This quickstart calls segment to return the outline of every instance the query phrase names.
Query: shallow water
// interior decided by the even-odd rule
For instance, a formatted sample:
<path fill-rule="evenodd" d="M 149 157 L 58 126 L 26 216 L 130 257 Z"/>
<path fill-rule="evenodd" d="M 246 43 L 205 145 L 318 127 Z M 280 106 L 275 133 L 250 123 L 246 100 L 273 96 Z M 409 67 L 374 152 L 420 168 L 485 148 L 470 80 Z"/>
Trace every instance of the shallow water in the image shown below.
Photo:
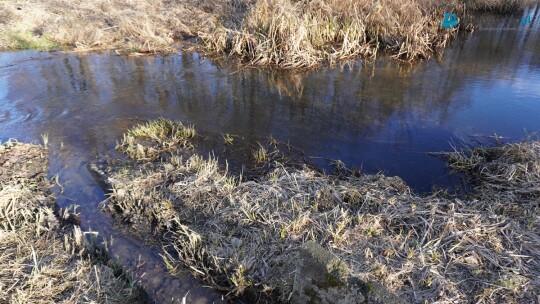
<path fill-rule="evenodd" d="M 222 146 L 222 133 L 240 135 L 249 145 L 267 141 L 270 136 L 282 142 L 289 142 L 306 153 L 311 164 L 323 169 L 329 169 L 328 160 L 339 159 L 349 166 L 362 167 L 365 172 L 383 171 L 388 175 L 398 175 L 418 192 L 427 192 L 434 186 L 455 186 L 455 179 L 450 178 L 443 161 L 426 153 L 451 150 L 451 143 L 458 144 L 462 140 L 471 142 L 471 135 L 496 134 L 510 141 L 520 140 L 528 133 L 540 130 L 540 15 L 537 8 L 523 14 L 530 14 L 533 23 L 520 27 L 521 14 L 504 19 L 488 17 L 481 21 L 484 27 L 471 35 L 463 34 L 448 47 L 441 59 L 434 59 L 411 66 L 382 61 L 373 66 L 351 65 L 305 72 L 276 72 L 214 64 L 197 54 L 162 57 L 122 57 L 111 54 L 70 54 L 30 52 L 0 53 L 0 139 L 16 138 L 22 141 L 41 141 L 41 134 L 47 134 L 50 148 L 51 175 L 57 174 L 64 189 L 59 195 L 59 205 L 80 204 L 82 228 L 98 231 L 109 240 L 112 254 L 125 265 L 137 272 L 146 289 L 161 302 L 179 301 L 190 290 L 189 297 L 202 303 L 215 300 L 217 296 L 186 275 L 179 280 L 165 274 L 157 250 L 123 234 L 108 216 L 98 211 L 97 204 L 106 197 L 86 169 L 86 164 L 98 154 L 112 151 L 116 141 L 128 127 L 145 120 L 164 117 L 192 124 L 207 137 L 209 148 Z"/>

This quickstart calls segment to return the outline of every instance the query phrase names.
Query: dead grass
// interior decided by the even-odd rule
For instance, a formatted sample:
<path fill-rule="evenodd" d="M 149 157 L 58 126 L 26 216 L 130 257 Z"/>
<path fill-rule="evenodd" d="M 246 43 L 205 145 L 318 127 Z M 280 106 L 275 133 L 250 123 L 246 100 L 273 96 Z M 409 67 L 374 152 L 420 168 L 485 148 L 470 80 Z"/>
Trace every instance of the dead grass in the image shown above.
<path fill-rule="evenodd" d="M 246 296 L 254 300 L 286 301 L 291 294 L 295 259 L 302 244 L 309 240 L 315 240 L 346 261 L 360 279 L 378 281 L 410 303 L 461 303 L 470 301 L 484 303 L 531 303 L 537 300 L 537 293 L 540 288 L 540 247 L 538 178 L 540 153 L 538 142 L 508 145 L 484 150 L 490 157 L 479 158 L 480 150 L 470 155 L 459 151 L 449 156 L 450 166 L 457 170 L 461 168 L 476 179 L 474 190 L 468 198 L 450 197 L 440 192 L 423 198 L 413 193 L 399 178 L 380 175 L 366 175 L 351 171 L 341 177 L 324 175 L 307 167 L 295 169 L 276 164 L 270 173 L 255 180 L 244 181 L 221 170 L 216 159 L 204 159 L 197 155 L 185 158 L 180 155 L 186 151 L 169 150 L 171 154 L 157 162 L 146 162 L 121 170 L 109 168 L 114 191 L 105 204 L 120 218 L 129 223 L 135 214 L 155 224 L 155 232 L 165 240 L 165 260 L 172 273 L 184 265 L 217 289 L 228 291 L 229 297 Z"/>
<path fill-rule="evenodd" d="M 273 65 L 281 67 L 310 67 L 325 62 L 333 63 L 337 61 L 356 57 L 375 58 L 380 50 L 386 50 L 396 59 L 411 60 L 429 57 L 433 51 L 445 45 L 451 34 L 447 31 L 440 28 L 440 17 L 445 8 L 452 9 L 449 5 L 436 1 L 409 0 L 405 1 L 387 0 L 377 2 L 364 0 L 302 1 L 280 0 L 261 0 L 256 2 L 238 30 L 222 27 L 210 34 L 201 36 L 210 51 L 239 57 L 243 61 L 253 65 Z"/>
<path fill-rule="evenodd" d="M 483 11 L 512 12 L 531 0 L 463 0 L 452 2 L 441 0 L 307 0 L 303 1 L 283 0 L 228 0 L 224 1 L 166 0 L 151 1 L 145 0 L 98 0 L 94 1 L 70 0 L 19 1 L 13 0 L 0 1 L 0 49 L 27 49 L 50 50 L 59 48 L 86 51 L 110 49 L 130 53 L 175 53 L 179 47 L 178 42 L 193 37 L 200 37 L 207 54 L 233 56 L 247 64 L 256 65 L 273 65 L 282 68 L 308 67 L 361 57 L 366 58 L 376 58 L 382 51 L 397 59 L 408 61 L 430 57 L 433 52 L 445 46 L 449 38 L 456 32 L 442 29 L 439 24 L 444 12 Z"/>
<path fill-rule="evenodd" d="M 177 48 L 175 40 L 196 36 L 199 31 L 208 32 L 218 24 L 229 23 L 235 18 L 236 10 L 241 10 L 242 1 L 231 0 L 227 1 L 161 0 L 157 1 L 139 0 L 122 1 L 118 0 L 98 0 L 94 1 L 70 0 L 35 0 L 25 1 L 7 0 L 0 2 L 0 49 L 9 49 L 32 48 L 34 42 L 44 39 L 80 51 L 111 49 L 129 52 L 152 52 L 167 53 L 176 52 Z M 15 37 L 23 37 L 22 41 Z"/>
<path fill-rule="evenodd" d="M 442 28 L 440 22 L 445 12 L 454 12 L 461 16 L 480 11 L 511 13 L 532 2 L 527 0 L 479 0 L 465 1 L 411 0 L 383 0 L 379 1 L 363 0 L 308 0 L 304 1 L 282 0 L 257 0 L 247 14 L 239 28 L 219 27 L 213 32 L 200 34 L 209 52 L 237 57 L 246 64 L 255 65 L 270 65 L 286 68 L 311 67 L 325 63 L 333 64 L 338 61 L 359 57 L 373 59 L 380 53 L 387 53 L 396 59 L 410 61 L 427 58 L 445 46 L 458 29 L 450 31 Z"/>
<path fill-rule="evenodd" d="M 0 144 L 0 303 L 142 303 L 139 289 L 125 277 L 119 269 L 90 257 L 92 247 L 87 238 L 87 234 L 78 227 L 68 225 L 63 221 L 70 217 L 68 212 L 62 212 L 63 218 L 58 219 L 53 211 L 54 202 L 49 190 L 50 184 L 45 178 L 47 171 L 47 150 L 43 147 L 19 143 Z"/>

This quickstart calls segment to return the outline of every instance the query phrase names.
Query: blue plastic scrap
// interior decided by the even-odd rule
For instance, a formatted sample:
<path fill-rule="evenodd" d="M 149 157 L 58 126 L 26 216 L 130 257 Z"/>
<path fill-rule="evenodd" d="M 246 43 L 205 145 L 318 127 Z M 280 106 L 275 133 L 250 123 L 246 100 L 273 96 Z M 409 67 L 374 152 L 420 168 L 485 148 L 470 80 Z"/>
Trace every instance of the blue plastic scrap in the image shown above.
<path fill-rule="evenodd" d="M 459 23 L 459 18 L 457 18 L 456 14 L 444 13 L 444 19 L 445 20 L 441 21 L 441 26 L 446 29 L 449 29 L 457 27 Z"/>
<path fill-rule="evenodd" d="M 521 21 L 521 26 L 524 26 L 531 23 L 531 18 L 529 14 L 527 17 L 523 17 Z"/>

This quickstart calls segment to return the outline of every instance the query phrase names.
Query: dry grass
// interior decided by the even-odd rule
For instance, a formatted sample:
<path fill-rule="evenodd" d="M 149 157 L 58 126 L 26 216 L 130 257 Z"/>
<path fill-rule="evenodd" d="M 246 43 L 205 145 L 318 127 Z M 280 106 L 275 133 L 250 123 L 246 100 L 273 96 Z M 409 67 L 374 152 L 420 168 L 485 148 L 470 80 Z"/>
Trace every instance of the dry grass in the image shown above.
<path fill-rule="evenodd" d="M 252 152 L 252 156 L 256 163 L 263 163 L 267 161 L 268 159 L 268 152 L 266 148 L 259 143 L 259 147 L 253 151 Z"/>
<path fill-rule="evenodd" d="M 177 52 L 178 42 L 193 37 L 201 37 L 207 53 L 233 56 L 250 65 L 273 65 L 283 68 L 308 67 L 357 57 L 374 58 L 382 51 L 400 60 L 412 60 L 429 57 L 434 51 L 445 46 L 448 40 L 455 32 L 442 29 L 439 24 L 444 12 L 453 11 L 483 11 L 512 12 L 531 0 L 463 0 L 452 2 L 441 0 L 306 0 L 302 1 L 284 0 L 228 0 L 224 1 L 166 0 L 151 1 L 145 0 L 99 0 L 95 1 L 69 0 L 20 1 L 6 0 L 0 2 L 0 49 L 32 49 L 47 50 L 65 48 L 83 51 L 113 49 L 130 53 L 166 53 Z"/>
<path fill-rule="evenodd" d="M 61 219 L 57 218 L 53 211 L 54 199 L 49 192 L 50 184 L 45 178 L 47 171 L 47 151 L 44 147 L 18 143 L 8 143 L 0 146 L 0 303 L 128 303 L 141 302 L 138 288 L 127 280 L 120 270 L 88 256 L 92 249 L 87 239 L 87 233 L 81 231 L 79 227 L 66 225 L 65 221 L 70 215 L 64 211 Z"/>
<path fill-rule="evenodd" d="M 302 1 L 280 0 L 259 0 L 254 5 L 239 29 L 234 29 L 223 27 L 208 35 L 202 36 L 207 48 L 213 52 L 237 56 L 242 60 L 253 65 L 274 65 L 282 67 L 310 67 L 325 62 L 333 63 L 337 61 L 354 57 L 376 57 L 379 50 L 386 50 L 395 58 L 409 60 L 429 57 L 434 50 L 445 45 L 451 33 L 440 28 L 440 17 L 445 8 L 452 9 L 445 2 L 437 1 L 409 0 L 405 1 L 397 0 L 372 1 L 364 0 Z"/>
<path fill-rule="evenodd" d="M 70 0 L 32 0 L 26 1 L 6 0 L 0 2 L 0 49 L 9 49 L 32 48 L 40 41 L 48 41 L 70 48 L 81 51 L 112 49 L 130 52 L 156 52 L 165 53 L 176 52 L 177 46 L 175 40 L 196 36 L 199 31 L 208 32 L 218 24 L 227 23 L 234 19 L 237 10 L 241 10 L 239 1 L 231 0 L 227 1 L 161 0 L 156 1 L 140 0 L 98 0 L 94 1 Z M 40 49 L 51 49 L 48 47 L 36 47 Z"/>
<path fill-rule="evenodd" d="M 399 60 L 411 61 L 430 57 L 435 52 L 444 47 L 457 30 L 451 31 L 441 28 L 440 23 L 444 12 L 456 12 L 462 16 L 466 12 L 488 11 L 503 13 L 511 13 L 532 2 L 528 0 L 476 0 L 468 1 L 410 0 L 383 0 L 379 1 L 363 0 L 307 0 L 303 1 L 283 0 L 257 0 L 248 13 L 239 28 L 219 27 L 211 33 L 200 33 L 208 51 L 233 56 L 250 65 L 270 65 L 286 68 L 311 67 L 324 63 L 333 64 L 338 61 L 357 57 L 374 58 L 382 51 Z"/>
<path fill-rule="evenodd" d="M 530 140 L 520 143 L 497 144 L 489 148 L 479 147 L 472 149 L 459 150 L 447 155 L 449 167 L 456 172 L 466 173 L 469 183 L 472 187 L 473 197 L 489 204 L 484 207 L 492 209 L 494 213 L 512 217 L 519 221 L 523 226 L 533 228 L 538 232 L 540 221 L 538 212 L 540 207 L 540 141 Z"/>
<path fill-rule="evenodd" d="M 129 223 L 135 215 L 155 224 L 155 232 L 165 239 L 166 262 L 171 272 L 185 265 L 216 288 L 228 291 L 229 297 L 246 296 L 253 300 L 286 301 L 291 294 L 295 259 L 301 245 L 309 240 L 315 240 L 346 261 L 361 279 L 378 281 L 410 303 L 459 303 L 471 301 L 485 303 L 531 303 L 537 300 L 537 293 L 540 288 L 540 240 L 538 199 L 540 144 L 534 143 L 508 145 L 484 150 L 502 157 L 486 157 L 479 161 L 479 153 L 468 155 L 458 152 L 450 155 L 450 164 L 454 169 L 462 168 L 477 180 L 474 190 L 469 198 L 448 197 L 440 192 L 423 198 L 413 193 L 399 178 L 380 175 L 365 175 L 350 171 L 341 177 L 324 175 L 307 167 L 300 169 L 287 168 L 275 163 L 275 169 L 256 180 L 242 181 L 219 169 L 218 160 L 206 160 L 197 155 L 185 158 L 171 148 L 169 157 L 158 162 L 140 163 L 130 169 L 118 170 L 111 168 L 110 175 L 114 190 L 106 205 L 120 218 Z"/>

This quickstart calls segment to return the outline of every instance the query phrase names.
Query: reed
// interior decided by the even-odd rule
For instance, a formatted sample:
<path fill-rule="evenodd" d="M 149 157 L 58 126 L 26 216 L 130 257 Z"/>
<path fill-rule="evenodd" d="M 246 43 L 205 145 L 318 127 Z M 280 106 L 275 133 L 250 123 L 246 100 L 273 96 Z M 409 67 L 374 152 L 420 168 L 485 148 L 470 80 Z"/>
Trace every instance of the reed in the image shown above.
<path fill-rule="evenodd" d="M 365 0 L 302 1 L 280 0 L 258 0 L 243 21 L 242 25 L 238 30 L 222 27 L 209 34 L 201 34 L 208 51 L 239 57 L 244 62 L 254 65 L 272 65 L 291 68 L 316 66 L 324 62 L 332 64 L 338 61 L 356 57 L 375 58 L 381 49 L 389 52 L 394 58 L 408 61 L 417 59 L 428 58 L 433 51 L 445 45 L 451 34 L 440 28 L 439 22 L 445 6 L 434 0 L 426 5 L 426 1 L 414 0 L 401 1 L 387 0 L 374 2 Z"/>

